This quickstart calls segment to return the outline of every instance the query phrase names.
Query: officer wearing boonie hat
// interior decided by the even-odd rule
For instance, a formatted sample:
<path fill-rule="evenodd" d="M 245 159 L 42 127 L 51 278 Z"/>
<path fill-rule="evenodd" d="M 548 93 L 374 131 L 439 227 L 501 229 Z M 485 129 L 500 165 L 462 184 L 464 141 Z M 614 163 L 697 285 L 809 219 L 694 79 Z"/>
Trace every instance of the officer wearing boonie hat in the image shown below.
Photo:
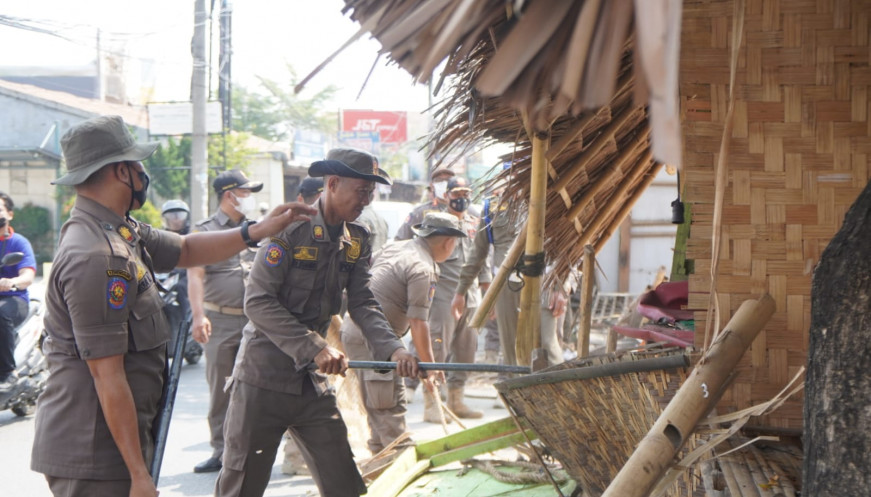
<path fill-rule="evenodd" d="M 245 292 L 245 309 L 250 321 L 245 327 L 236 365 L 229 383 L 231 399 L 225 423 L 226 445 L 215 494 L 220 497 L 239 494 L 244 487 L 251 496 L 265 491 L 284 427 L 290 429 L 301 447 L 321 495 L 358 495 L 367 491 L 351 453 L 347 432 L 326 374 L 341 374 L 348 368 L 345 354 L 329 346 L 324 337 L 332 317 L 341 311 L 343 291 L 348 295 L 348 314 L 363 330 L 377 359 L 396 361 L 398 376 L 415 376 L 418 372 L 417 361 L 397 338 L 369 288 L 370 249 L 368 229 L 354 221 L 373 197 L 374 183 L 390 184 L 389 176 L 378 168 L 376 157 L 361 150 L 343 148 L 331 150 L 326 160 L 314 162 L 308 170 L 311 177 L 324 177 L 324 191 L 316 206 L 319 212 L 309 221 L 295 223 L 271 239 L 258 251 Z"/>
<path fill-rule="evenodd" d="M 157 495 L 148 467 L 154 454 L 152 424 L 157 416 L 163 385 L 169 332 L 153 271 L 167 272 L 179 264 L 209 264 L 244 248 L 246 239 L 253 241 L 277 232 L 310 208 L 297 204 L 288 204 L 282 214 L 269 217 L 248 233 L 241 230 L 190 238 L 142 224 L 129 217 L 129 211 L 140 208 L 145 202 L 148 177 L 141 162 L 156 149 L 157 143 L 138 144 L 120 116 L 107 116 L 90 119 L 72 127 L 60 140 L 68 172 L 53 184 L 75 186 L 77 197 L 69 219 L 62 229 L 50 279 L 47 283 L 44 349 L 51 373 L 40 399 L 30 469 L 45 474 L 52 494 L 65 496 L 128 495 L 133 488 L 140 495 Z"/>
<path fill-rule="evenodd" d="M 247 322 L 243 307 L 243 299 L 247 277 L 255 254 L 254 247 L 246 247 L 223 260 L 205 266 L 188 268 L 188 289 L 192 323 L 192 338 L 203 346 L 205 357 L 205 375 L 209 391 L 209 405 L 207 416 L 209 431 L 209 440 L 212 450 L 210 457 L 194 466 L 193 471 L 197 473 L 214 472 L 220 470 L 224 447 L 223 428 L 229 397 L 224 388 L 225 380 L 232 372 L 242 335 L 242 329 Z M 245 223 L 251 224 L 257 222 L 246 217 L 257 209 L 253 194 L 262 190 L 263 182 L 250 180 L 240 169 L 221 171 L 213 180 L 212 185 L 219 203 L 212 215 L 196 223 L 193 232 L 214 232 L 233 229 Z"/>
<path fill-rule="evenodd" d="M 377 255 L 371 269 L 370 287 L 376 299 L 381 305 L 394 333 L 401 338 L 410 330 L 420 358 L 423 362 L 432 362 L 434 357 L 427 320 L 438 277 L 438 264 L 453 252 L 457 239 L 466 237 L 455 217 L 445 213 L 432 212 L 426 215 L 422 223 L 414 227 L 419 238 L 389 244 Z M 374 455 L 408 430 L 405 418 L 407 401 L 401 379 L 392 372 L 362 371 L 360 384 L 362 399 L 367 412 L 370 431 L 368 447 Z M 347 318 L 342 325 L 342 341 L 349 359 L 369 361 L 374 359 L 369 350 L 368 342 L 354 321 Z M 433 383 L 444 382 L 443 372 L 429 371 L 426 377 Z"/>

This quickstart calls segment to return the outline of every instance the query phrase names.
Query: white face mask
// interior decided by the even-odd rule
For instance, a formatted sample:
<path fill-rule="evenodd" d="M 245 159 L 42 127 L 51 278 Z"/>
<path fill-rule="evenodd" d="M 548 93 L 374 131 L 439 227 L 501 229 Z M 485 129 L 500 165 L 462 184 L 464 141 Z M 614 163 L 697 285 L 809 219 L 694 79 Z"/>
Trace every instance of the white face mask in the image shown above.
<path fill-rule="evenodd" d="M 441 181 L 433 183 L 434 194 L 436 198 L 443 198 L 446 192 L 447 186 L 448 181 Z"/>
<path fill-rule="evenodd" d="M 234 207 L 238 212 L 244 215 L 250 212 L 253 212 L 256 207 L 256 202 L 254 196 L 250 195 L 246 197 L 239 197 L 234 194 L 233 197 L 236 199 L 237 203 Z"/>

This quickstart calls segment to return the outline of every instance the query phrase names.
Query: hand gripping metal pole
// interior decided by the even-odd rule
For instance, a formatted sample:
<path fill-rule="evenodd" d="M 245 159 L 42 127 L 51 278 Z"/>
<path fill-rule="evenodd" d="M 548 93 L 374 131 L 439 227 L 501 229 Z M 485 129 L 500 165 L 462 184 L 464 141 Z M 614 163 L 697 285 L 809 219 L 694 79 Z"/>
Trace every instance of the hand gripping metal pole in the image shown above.
<path fill-rule="evenodd" d="M 531 371 L 530 367 L 492 364 L 464 363 L 434 363 L 418 362 L 419 369 L 426 371 L 434 370 L 439 371 L 483 372 L 509 373 L 516 374 L 529 374 Z M 396 369 L 397 362 L 381 361 L 349 361 L 349 368 L 354 369 L 389 370 Z M 309 369 L 317 369 L 317 365 L 311 362 Z"/>

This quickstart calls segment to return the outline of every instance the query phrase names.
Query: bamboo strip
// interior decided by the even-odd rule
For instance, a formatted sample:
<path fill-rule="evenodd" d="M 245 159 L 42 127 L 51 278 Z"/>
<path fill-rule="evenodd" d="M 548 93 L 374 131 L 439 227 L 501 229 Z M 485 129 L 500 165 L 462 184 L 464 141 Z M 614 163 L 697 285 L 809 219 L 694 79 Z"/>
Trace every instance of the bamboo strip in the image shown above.
<path fill-rule="evenodd" d="M 481 328 L 495 303 L 499 293 L 507 281 L 510 274 L 514 269 L 522 254 L 525 247 L 527 230 L 528 224 L 525 222 L 520 232 L 512 244 L 512 245 L 484 295 L 481 302 L 472 318 L 470 322 L 470 327 L 475 328 Z"/>
<path fill-rule="evenodd" d="M 640 497 L 646 495 L 666 471 L 675 455 L 691 435 L 700 419 L 711 410 L 722 393 L 730 374 L 752 342 L 775 312 L 775 301 L 770 295 L 765 294 L 758 301 L 744 301 L 716 341 L 710 346 L 702 360 L 695 368 L 632 455 L 605 491 L 602 497 Z"/>
<path fill-rule="evenodd" d="M 580 305 L 583 317 L 578 334 L 577 343 L 577 352 L 580 357 L 584 357 L 589 356 L 590 336 L 592 321 L 593 293 L 595 254 L 592 246 L 586 245 L 584 248 L 583 271 L 583 286 Z"/>
<path fill-rule="evenodd" d="M 547 161 L 545 156 L 548 145 L 548 139 L 540 136 L 533 137 L 532 174 L 528 215 L 528 231 L 526 241 L 525 256 L 536 256 L 543 253 L 544 242 L 547 184 Z M 515 346 L 518 365 L 529 365 L 533 360 L 533 350 L 541 348 L 540 325 L 541 301 L 540 295 L 541 289 L 541 276 L 524 276 L 524 286 L 521 294 L 520 311 L 518 320 L 517 339 Z"/>

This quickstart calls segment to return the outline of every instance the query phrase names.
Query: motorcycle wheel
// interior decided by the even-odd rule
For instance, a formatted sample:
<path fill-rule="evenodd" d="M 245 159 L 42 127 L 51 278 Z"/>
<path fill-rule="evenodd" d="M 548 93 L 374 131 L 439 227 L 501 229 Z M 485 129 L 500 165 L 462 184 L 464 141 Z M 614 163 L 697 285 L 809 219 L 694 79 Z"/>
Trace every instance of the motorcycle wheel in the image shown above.
<path fill-rule="evenodd" d="M 28 403 L 20 403 L 12 407 L 11 410 L 16 416 L 22 417 L 30 415 L 34 413 L 36 409 L 36 405 Z"/>

